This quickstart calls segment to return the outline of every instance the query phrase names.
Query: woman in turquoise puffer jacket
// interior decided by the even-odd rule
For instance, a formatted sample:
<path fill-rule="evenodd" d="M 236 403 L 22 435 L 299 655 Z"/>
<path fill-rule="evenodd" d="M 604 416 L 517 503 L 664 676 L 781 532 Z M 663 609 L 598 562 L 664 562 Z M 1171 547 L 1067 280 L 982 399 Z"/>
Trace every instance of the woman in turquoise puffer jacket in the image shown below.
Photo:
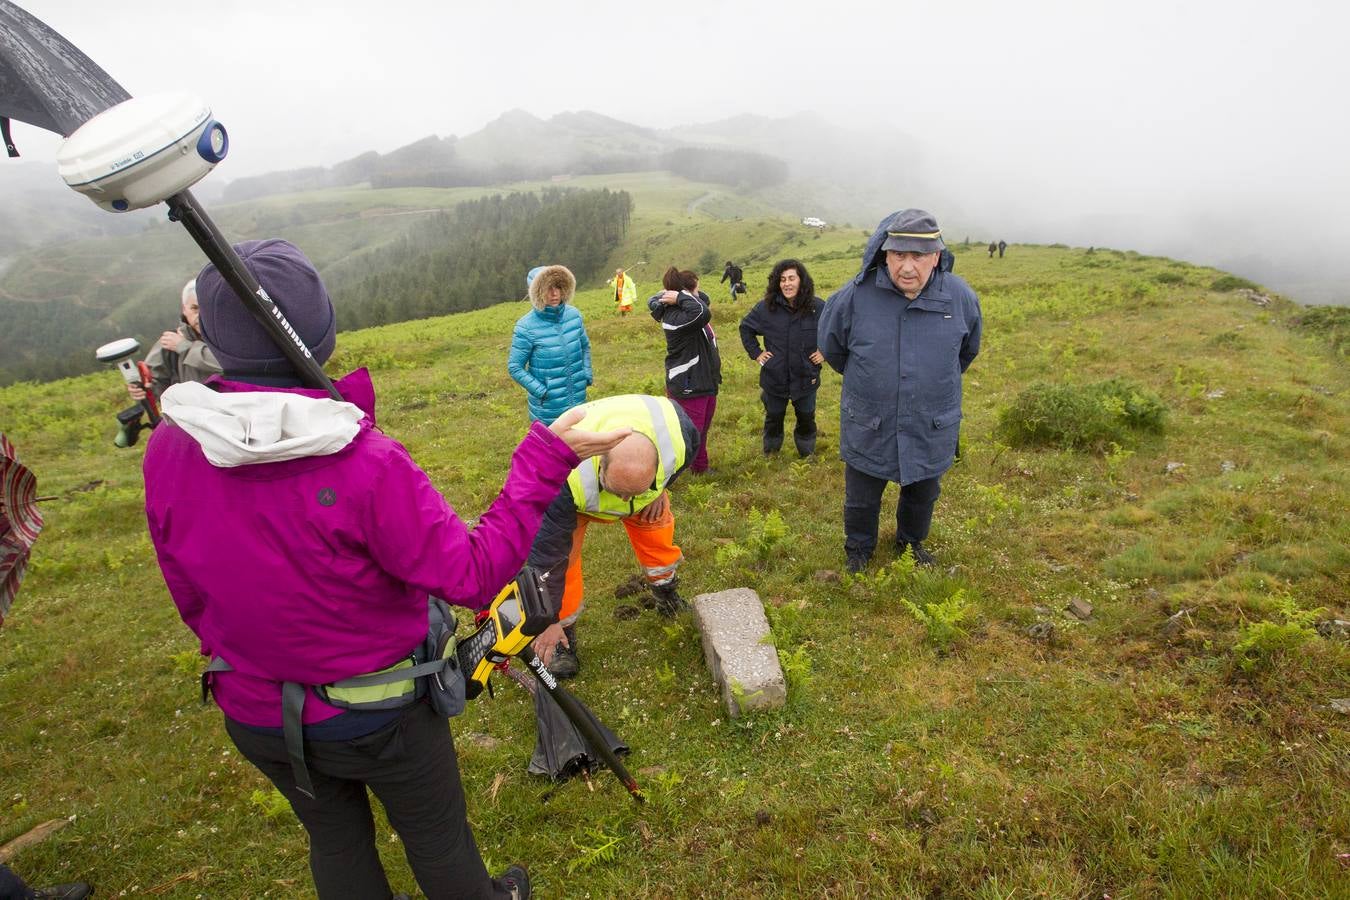
<path fill-rule="evenodd" d="M 587 387 L 593 383 L 590 344 L 580 312 L 569 303 L 575 291 L 577 279 L 565 266 L 546 266 L 529 283 L 529 298 L 534 308 L 515 323 L 507 371 L 526 390 L 530 416 L 548 425 L 570 407 L 586 402 Z"/>

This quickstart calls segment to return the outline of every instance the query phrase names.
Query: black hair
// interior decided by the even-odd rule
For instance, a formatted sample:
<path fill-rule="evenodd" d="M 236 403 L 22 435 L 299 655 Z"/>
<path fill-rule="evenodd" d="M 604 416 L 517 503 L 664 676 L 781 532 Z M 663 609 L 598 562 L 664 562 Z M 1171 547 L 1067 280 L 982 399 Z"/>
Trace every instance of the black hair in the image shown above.
<path fill-rule="evenodd" d="M 785 259 L 778 262 L 773 268 L 769 276 L 764 297 L 765 302 L 771 301 L 775 296 L 781 296 L 780 280 L 784 272 L 790 269 L 794 269 L 798 272 L 800 279 L 800 286 L 797 296 L 797 304 L 791 308 L 796 312 L 809 308 L 810 301 L 815 295 L 813 280 L 803 263 L 795 259 Z"/>

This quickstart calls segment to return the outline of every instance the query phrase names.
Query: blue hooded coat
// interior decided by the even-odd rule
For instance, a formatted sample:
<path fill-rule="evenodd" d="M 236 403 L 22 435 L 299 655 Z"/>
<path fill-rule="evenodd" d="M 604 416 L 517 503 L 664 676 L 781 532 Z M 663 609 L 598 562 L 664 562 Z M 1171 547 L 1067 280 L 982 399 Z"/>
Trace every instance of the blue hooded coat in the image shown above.
<path fill-rule="evenodd" d="M 840 436 L 841 458 L 851 466 L 872 476 L 906 484 L 943 474 L 953 463 L 961 417 L 962 375 L 979 351 L 983 320 L 977 295 L 961 278 L 952 274 L 953 256 L 945 249 L 925 288 L 911 302 L 894 286 L 884 263 L 887 216 L 864 249 L 861 272 L 827 300 L 819 322 L 819 345 L 828 364 L 843 375 Z"/>
<path fill-rule="evenodd" d="M 534 309 L 522 316 L 515 325 L 508 360 L 508 373 L 527 391 L 530 416 L 548 425 L 573 406 L 586 402 L 587 387 L 593 382 L 590 344 L 580 312 L 570 302 L 576 286 L 574 275 L 563 266 L 550 266 L 543 269 L 530 284 L 530 298 Z M 545 298 L 548 288 L 557 286 L 562 290 L 562 304 L 547 307 Z"/>

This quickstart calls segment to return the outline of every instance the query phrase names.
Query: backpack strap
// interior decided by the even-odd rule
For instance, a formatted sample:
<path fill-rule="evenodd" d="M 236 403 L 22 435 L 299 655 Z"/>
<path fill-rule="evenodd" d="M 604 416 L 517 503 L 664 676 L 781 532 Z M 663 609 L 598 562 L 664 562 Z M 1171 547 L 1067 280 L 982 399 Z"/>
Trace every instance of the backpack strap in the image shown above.
<path fill-rule="evenodd" d="M 313 786 L 304 757 L 302 714 L 307 691 L 305 685 L 295 682 L 282 682 L 282 695 L 283 737 L 297 789 L 312 799 L 315 798 Z"/>
<path fill-rule="evenodd" d="M 233 671 L 233 667 L 221 657 L 216 656 L 211 661 L 200 677 L 202 702 L 204 706 L 209 701 L 210 693 L 211 674 L 219 672 Z"/>

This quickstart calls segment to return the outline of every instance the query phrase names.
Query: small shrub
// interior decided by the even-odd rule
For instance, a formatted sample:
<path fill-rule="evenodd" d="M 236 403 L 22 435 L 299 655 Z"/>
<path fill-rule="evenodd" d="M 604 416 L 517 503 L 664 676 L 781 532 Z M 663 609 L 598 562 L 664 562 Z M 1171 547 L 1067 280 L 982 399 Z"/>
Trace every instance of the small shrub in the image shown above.
<path fill-rule="evenodd" d="M 799 646 L 791 651 L 778 649 L 779 664 L 783 671 L 789 699 L 795 701 L 801 699 L 811 683 L 812 677 L 812 660 L 805 646 Z"/>
<path fill-rule="evenodd" d="M 573 838 L 572 842 L 576 852 L 568 864 L 566 872 L 570 875 L 579 870 L 584 870 L 602 864 L 611 862 L 617 858 L 622 835 L 608 835 L 602 827 L 586 828 L 586 838 L 584 842 Z"/>
<path fill-rule="evenodd" d="M 255 790 L 250 795 L 250 804 L 261 810 L 266 819 L 273 819 L 288 815 L 293 815 L 293 810 L 289 802 L 281 792 L 273 787 L 269 791 Z"/>
<path fill-rule="evenodd" d="M 777 606 L 767 605 L 765 609 L 770 625 L 772 643 L 780 647 L 795 645 L 805 630 L 802 614 L 804 603 L 798 602 Z"/>
<path fill-rule="evenodd" d="M 1248 672 L 1268 668 L 1276 658 L 1284 655 L 1317 636 L 1315 625 L 1317 618 L 1325 612 L 1323 608 L 1307 611 L 1300 608 L 1294 598 L 1286 594 L 1273 599 L 1274 615 L 1283 621 L 1262 620 L 1244 625 L 1239 631 L 1238 639 L 1233 648 L 1239 667 Z"/>
<path fill-rule="evenodd" d="M 1297 316 L 1292 319 L 1291 323 L 1296 329 L 1324 336 L 1330 343 L 1334 352 L 1343 357 L 1350 354 L 1350 306 L 1313 306 L 1306 308 Z"/>
<path fill-rule="evenodd" d="M 700 256 L 698 262 L 698 271 L 703 274 L 714 273 L 719 269 L 719 255 L 711 249 L 707 249 Z"/>
<path fill-rule="evenodd" d="M 1139 432 L 1162 433 L 1165 423 L 1166 407 L 1158 397 L 1126 379 L 1116 378 L 1084 386 L 1038 383 L 1021 392 L 1012 405 L 1000 414 L 997 432 L 1011 447 L 1044 446 L 1100 452 L 1106 452 L 1112 445 L 1127 446 Z"/>
<path fill-rule="evenodd" d="M 766 514 L 762 514 L 756 509 L 752 509 L 749 516 L 749 535 L 746 542 L 761 562 L 776 554 L 775 550 L 784 543 L 788 533 L 786 525 L 779 511 L 775 509 Z"/>
<path fill-rule="evenodd" d="M 971 605 L 966 601 L 964 589 L 958 589 L 944 600 L 934 603 L 925 603 L 921 606 L 905 598 L 901 597 L 901 602 L 910 613 L 926 629 L 926 639 L 940 650 L 946 650 L 956 641 L 967 635 L 961 624 L 971 613 Z"/>
<path fill-rule="evenodd" d="M 1154 276 L 1154 281 L 1161 284 L 1178 284 L 1184 282 L 1185 278 L 1181 274 L 1174 272 L 1161 272 Z"/>
<path fill-rule="evenodd" d="M 1232 275 L 1222 275 L 1214 280 L 1211 285 L 1211 290 L 1219 292 L 1230 292 L 1241 289 L 1260 290 L 1259 286 L 1250 280 Z"/>

